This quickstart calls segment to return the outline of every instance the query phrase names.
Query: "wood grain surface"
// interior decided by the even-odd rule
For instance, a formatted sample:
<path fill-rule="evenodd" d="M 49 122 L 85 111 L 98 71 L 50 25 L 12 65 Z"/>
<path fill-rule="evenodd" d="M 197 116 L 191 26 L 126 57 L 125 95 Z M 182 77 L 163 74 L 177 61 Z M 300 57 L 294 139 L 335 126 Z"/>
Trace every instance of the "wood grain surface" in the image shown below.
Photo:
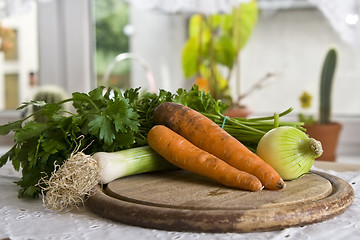
<path fill-rule="evenodd" d="M 226 187 L 204 177 L 182 170 L 141 174 L 120 179 L 110 183 L 102 189 L 98 187 L 96 194 L 87 201 L 88 208 L 99 215 L 106 218 L 123 223 L 143 227 L 174 231 L 211 232 L 245 232 L 277 230 L 293 226 L 300 226 L 326 220 L 344 212 L 353 203 L 354 193 L 352 187 L 346 182 L 334 176 L 320 172 L 313 172 L 293 181 L 288 181 L 286 188 L 277 191 L 265 190 L 254 192 L 245 191 Z"/>

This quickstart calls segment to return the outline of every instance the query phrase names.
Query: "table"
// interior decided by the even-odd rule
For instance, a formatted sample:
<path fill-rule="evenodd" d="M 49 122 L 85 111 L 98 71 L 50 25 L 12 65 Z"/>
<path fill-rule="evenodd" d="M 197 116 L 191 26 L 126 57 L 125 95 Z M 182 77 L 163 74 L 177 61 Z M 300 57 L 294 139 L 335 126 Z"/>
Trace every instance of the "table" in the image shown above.
<path fill-rule="evenodd" d="M 348 240 L 357 239 L 360 234 L 360 199 L 359 195 L 360 191 L 360 164 L 336 163 L 330 163 L 317 161 L 314 165 L 312 169 L 323 171 L 339 177 L 350 183 L 354 189 L 355 193 L 355 200 L 351 207 L 344 213 L 332 219 L 323 222 L 301 227 L 295 227 L 278 231 L 255 233 L 244 233 L 240 234 L 234 233 L 215 234 L 182 232 L 170 232 L 125 225 L 102 218 L 83 208 L 60 214 L 52 211 L 43 207 L 41 200 L 17 199 L 18 186 L 12 183 L 20 178 L 20 173 L 13 170 L 11 163 L 8 163 L 0 169 L 0 240 L 5 239 L 17 240 L 24 239 L 120 239 L 132 240 L 173 239 L 179 240 L 184 239 L 190 240 L 195 239 L 205 240 L 210 239 L 220 239 L 224 240 L 237 239 L 285 239 L 289 240 L 294 239 L 324 239 L 328 240 L 335 239 L 346 239 Z M 1 155 L 5 152 L 0 152 Z"/>

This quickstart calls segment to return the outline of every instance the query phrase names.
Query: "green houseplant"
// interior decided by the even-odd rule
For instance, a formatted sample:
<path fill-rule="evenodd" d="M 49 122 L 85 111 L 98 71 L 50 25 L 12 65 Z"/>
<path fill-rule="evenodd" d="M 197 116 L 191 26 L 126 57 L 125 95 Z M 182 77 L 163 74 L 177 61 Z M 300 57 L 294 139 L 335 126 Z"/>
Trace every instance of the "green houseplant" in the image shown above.
<path fill-rule="evenodd" d="M 336 151 L 340 134 L 342 127 L 341 123 L 336 122 L 332 121 L 331 116 L 331 111 L 332 90 L 337 62 L 337 50 L 334 48 L 330 48 L 327 53 L 324 61 L 321 73 L 320 82 L 320 93 L 319 116 L 318 121 L 314 121 L 312 116 L 308 116 L 300 115 L 300 120 L 305 122 L 305 128 L 307 129 L 307 133 L 312 137 L 318 140 L 322 143 L 324 152 L 323 151 L 323 155 L 318 160 L 331 161 L 336 161 Z"/>
<path fill-rule="evenodd" d="M 239 55 L 246 44 L 250 37 L 257 20 L 258 13 L 257 0 L 253 0 L 246 3 L 242 3 L 237 7 L 233 7 L 232 12 L 225 14 L 210 14 L 212 15 L 196 14 L 192 15 L 189 22 L 188 31 L 188 38 L 182 50 L 182 67 L 185 77 L 189 79 L 194 79 L 194 83 L 199 86 L 199 89 L 207 91 L 216 99 L 221 99 L 231 106 L 236 104 L 241 105 L 238 101 L 233 100 L 229 84 L 230 79 L 235 73 L 237 97 L 240 96 L 239 90 L 240 81 L 239 66 L 240 68 Z"/>

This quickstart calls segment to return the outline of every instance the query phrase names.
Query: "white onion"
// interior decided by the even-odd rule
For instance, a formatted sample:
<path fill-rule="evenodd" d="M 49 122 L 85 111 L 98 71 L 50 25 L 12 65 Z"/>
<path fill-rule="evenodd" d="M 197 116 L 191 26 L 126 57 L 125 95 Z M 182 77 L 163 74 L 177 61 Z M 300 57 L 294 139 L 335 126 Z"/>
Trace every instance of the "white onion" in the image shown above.
<path fill-rule="evenodd" d="M 323 150 L 320 142 L 310 137 L 302 131 L 294 127 L 286 126 L 278 127 L 271 130 L 264 135 L 259 142 L 257 148 L 257 155 L 274 168 L 284 180 L 292 180 L 300 177 L 309 171 L 313 164 L 315 159 L 322 155 Z"/>

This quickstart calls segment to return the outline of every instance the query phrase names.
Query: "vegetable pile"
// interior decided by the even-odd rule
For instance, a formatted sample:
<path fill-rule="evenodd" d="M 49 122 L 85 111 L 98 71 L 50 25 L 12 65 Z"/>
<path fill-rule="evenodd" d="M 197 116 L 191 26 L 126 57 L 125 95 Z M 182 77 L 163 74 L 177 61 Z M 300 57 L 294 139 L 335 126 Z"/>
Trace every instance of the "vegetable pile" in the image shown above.
<path fill-rule="evenodd" d="M 21 187 L 18 196 L 36 198 L 41 193 L 41 189 L 47 189 L 46 181 L 38 181 L 46 176 L 51 177 L 57 165 L 61 166 L 67 158 L 74 154 L 75 149 L 79 149 L 85 154 L 91 155 L 97 152 L 113 152 L 147 145 L 147 134 L 154 125 L 153 112 L 160 104 L 166 102 L 176 102 L 193 109 L 206 116 L 231 135 L 240 141 L 249 149 L 254 152 L 260 139 L 271 129 L 281 126 L 291 126 L 303 131 L 301 122 L 282 122 L 278 118 L 289 113 L 292 109 L 270 117 L 249 119 L 239 118 L 227 118 L 223 114 L 227 107 L 223 102 L 215 100 L 208 94 L 201 91 L 195 86 L 188 91 L 180 88 L 175 94 L 160 89 L 158 94 L 140 92 L 140 88 L 130 89 L 123 92 L 115 88 L 111 89 L 99 87 L 87 93 L 74 92 L 71 98 L 55 103 L 48 104 L 40 101 L 32 101 L 24 103 L 20 106 L 19 110 L 32 106 L 36 106 L 40 109 L 26 118 L 0 126 L 0 135 L 6 135 L 10 132 L 14 132 L 14 146 L 0 158 L 0 168 L 9 160 L 12 162 L 14 169 L 22 171 L 22 179 L 16 183 Z M 67 112 L 61 105 L 71 102 L 75 112 Z M 46 121 L 36 121 L 39 119 L 46 119 Z"/>

